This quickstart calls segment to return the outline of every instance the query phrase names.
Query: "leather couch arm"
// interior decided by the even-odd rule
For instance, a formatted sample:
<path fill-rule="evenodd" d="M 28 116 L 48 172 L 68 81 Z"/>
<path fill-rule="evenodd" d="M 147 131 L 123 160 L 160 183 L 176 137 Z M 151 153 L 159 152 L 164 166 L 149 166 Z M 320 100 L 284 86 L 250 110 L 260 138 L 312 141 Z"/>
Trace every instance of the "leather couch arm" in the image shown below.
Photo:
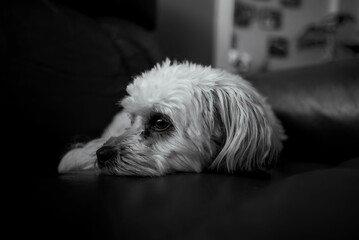
<path fill-rule="evenodd" d="M 289 160 L 312 161 L 330 163 L 337 163 L 359 155 L 358 151 L 359 131 L 359 59 L 352 59 L 325 63 L 313 66 L 249 76 L 248 79 L 265 95 L 283 124 L 289 139 L 285 143 L 282 157 L 287 161 Z"/>

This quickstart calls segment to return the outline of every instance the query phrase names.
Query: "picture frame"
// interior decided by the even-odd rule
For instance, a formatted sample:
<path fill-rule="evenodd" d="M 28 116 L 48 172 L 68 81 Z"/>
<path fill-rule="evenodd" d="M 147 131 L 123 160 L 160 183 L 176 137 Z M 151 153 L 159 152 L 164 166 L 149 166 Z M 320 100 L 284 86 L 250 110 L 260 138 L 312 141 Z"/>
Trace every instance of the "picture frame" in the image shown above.
<path fill-rule="evenodd" d="M 289 42 L 287 38 L 282 36 L 273 36 L 268 38 L 268 44 L 267 42 L 268 48 L 268 56 L 271 57 L 280 58 L 284 58 L 288 57 L 289 53 Z"/>
<path fill-rule="evenodd" d="M 260 27 L 264 30 L 270 31 L 279 30 L 282 26 L 282 13 L 280 9 L 272 8 L 263 8 L 258 11 L 258 19 Z"/>
<path fill-rule="evenodd" d="M 283 7 L 292 8 L 297 8 L 301 6 L 302 2 L 301 0 L 281 0 L 280 2 Z"/>
<path fill-rule="evenodd" d="M 235 1 L 234 18 L 234 24 L 239 27 L 249 27 L 253 21 L 255 17 L 255 7 L 250 4 L 245 3 L 237 1 Z"/>

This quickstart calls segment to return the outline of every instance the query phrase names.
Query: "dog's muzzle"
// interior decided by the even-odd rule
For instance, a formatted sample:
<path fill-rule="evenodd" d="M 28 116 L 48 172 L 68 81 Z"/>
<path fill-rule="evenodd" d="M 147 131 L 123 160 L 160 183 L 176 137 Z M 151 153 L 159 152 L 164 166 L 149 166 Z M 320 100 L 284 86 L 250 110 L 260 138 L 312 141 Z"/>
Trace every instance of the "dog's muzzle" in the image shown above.
<path fill-rule="evenodd" d="M 97 159 L 98 166 L 101 168 L 105 166 L 109 163 L 115 160 L 117 156 L 117 150 L 115 147 L 111 146 L 103 146 L 96 151 Z"/>

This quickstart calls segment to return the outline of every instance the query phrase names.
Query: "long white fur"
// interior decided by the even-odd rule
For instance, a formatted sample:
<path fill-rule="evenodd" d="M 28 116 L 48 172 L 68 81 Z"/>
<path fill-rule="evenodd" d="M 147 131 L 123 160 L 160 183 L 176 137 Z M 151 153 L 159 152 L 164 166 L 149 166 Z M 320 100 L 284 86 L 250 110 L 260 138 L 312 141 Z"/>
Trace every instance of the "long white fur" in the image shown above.
<path fill-rule="evenodd" d="M 96 152 L 102 145 L 125 146 L 127 150 L 112 164 L 101 171 L 117 175 L 133 175 L 156 176 L 178 171 L 201 172 L 205 167 L 230 172 L 241 170 L 248 171 L 262 169 L 274 162 L 282 148 L 281 141 L 285 139 L 285 135 L 280 123 L 265 100 L 250 84 L 239 76 L 221 70 L 190 63 L 172 63 L 167 60 L 161 64 L 156 65 L 153 69 L 135 78 L 133 82 L 127 88 L 128 95 L 120 102 L 123 107 L 123 111 L 117 115 L 101 137 L 69 152 L 64 156 L 59 165 L 58 171 L 62 173 L 78 170 L 96 169 Z M 159 112 L 171 118 L 175 131 L 168 136 L 162 138 L 144 139 L 141 134 L 146 129 L 146 120 L 152 112 Z"/>

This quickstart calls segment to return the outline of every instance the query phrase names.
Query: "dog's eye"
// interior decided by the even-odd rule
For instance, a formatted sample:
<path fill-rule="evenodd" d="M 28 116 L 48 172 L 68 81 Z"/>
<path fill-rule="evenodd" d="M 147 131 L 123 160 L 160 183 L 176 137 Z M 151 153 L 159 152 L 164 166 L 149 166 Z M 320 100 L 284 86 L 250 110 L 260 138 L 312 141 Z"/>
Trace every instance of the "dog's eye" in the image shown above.
<path fill-rule="evenodd" d="M 161 132 L 166 131 L 171 125 L 171 123 L 166 120 L 162 118 L 157 118 L 154 122 L 152 126 L 152 128 L 154 131 Z"/>
<path fill-rule="evenodd" d="M 148 129 L 153 131 L 154 132 L 162 133 L 168 130 L 173 126 L 171 121 L 170 119 L 167 115 L 160 113 L 156 112 L 158 113 L 152 113 L 149 119 L 148 124 Z"/>

